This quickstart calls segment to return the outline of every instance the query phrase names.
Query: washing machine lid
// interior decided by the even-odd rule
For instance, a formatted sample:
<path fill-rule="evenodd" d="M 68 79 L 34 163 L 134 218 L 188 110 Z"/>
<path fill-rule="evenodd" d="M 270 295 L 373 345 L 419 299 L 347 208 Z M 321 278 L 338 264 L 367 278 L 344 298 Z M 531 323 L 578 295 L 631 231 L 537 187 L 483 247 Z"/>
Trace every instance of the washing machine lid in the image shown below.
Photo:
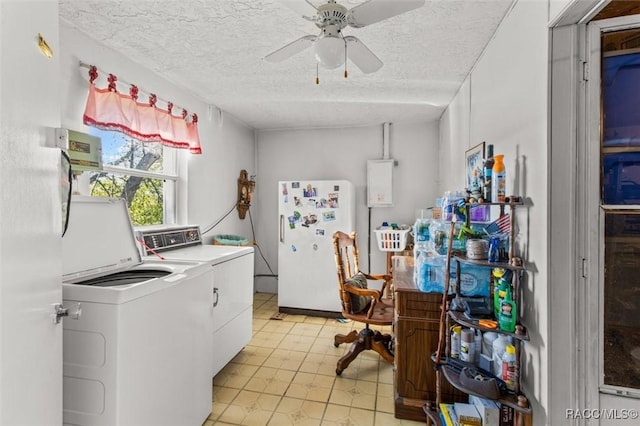
<path fill-rule="evenodd" d="M 126 270 L 143 262 L 137 248 L 125 199 L 79 196 L 73 196 L 71 201 L 69 223 L 68 229 L 62 240 L 63 281 L 77 280 L 83 278 L 87 279 Z"/>

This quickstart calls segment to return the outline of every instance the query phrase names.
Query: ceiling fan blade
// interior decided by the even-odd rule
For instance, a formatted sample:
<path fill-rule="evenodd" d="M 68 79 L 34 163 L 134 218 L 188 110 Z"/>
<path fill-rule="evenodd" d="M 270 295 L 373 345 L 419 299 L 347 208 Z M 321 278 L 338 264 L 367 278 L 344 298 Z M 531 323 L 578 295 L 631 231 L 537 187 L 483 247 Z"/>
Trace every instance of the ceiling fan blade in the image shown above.
<path fill-rule="evenodd" d="M 307 20 L 311 20 L 315 14 L 317 10 L 316 6 L 308 0 L 279 0 L 279 2 L 283 4 Z"/>
<path fill-rule="evenodd" d="M 353 36 L 346 36 L 344 38 L 347 44 L 347 57 L 364 73 L 372 73 L 378 71 L 383 66 L 383 62 L 357 38 Z"/>
<path fill-rule="evenodd" d="M 357 28 L 363 27 L 392 17 L 418 8 L 425 4 L 425 0 L 369 0 L 361 4 L 350 9 L 347 15 L 347 21 L 350 26 Z"/>
<path fill-rule="evenodd" d="M 264 59 L 270 62 L 280 62 L 312 46 L 317 37 L 318 36 L 312 35 L 306 35 L 266 55 Z"/>

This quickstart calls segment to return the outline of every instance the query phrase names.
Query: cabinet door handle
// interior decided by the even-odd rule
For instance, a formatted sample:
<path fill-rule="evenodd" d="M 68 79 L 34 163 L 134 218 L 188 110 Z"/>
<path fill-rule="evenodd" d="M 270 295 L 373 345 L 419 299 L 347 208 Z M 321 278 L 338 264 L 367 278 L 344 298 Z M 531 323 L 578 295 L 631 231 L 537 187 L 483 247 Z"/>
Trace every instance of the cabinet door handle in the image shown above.
<path fill-rule="evenodd" d="M 215 300 L 213 304 L 213 307 L 216 307 L 218 303 L 219 299 L 219 292 L 218 294 L 219 289 L 216 287 L 214 287 L 213 290 L 213 294 L 215 298 Z"/>

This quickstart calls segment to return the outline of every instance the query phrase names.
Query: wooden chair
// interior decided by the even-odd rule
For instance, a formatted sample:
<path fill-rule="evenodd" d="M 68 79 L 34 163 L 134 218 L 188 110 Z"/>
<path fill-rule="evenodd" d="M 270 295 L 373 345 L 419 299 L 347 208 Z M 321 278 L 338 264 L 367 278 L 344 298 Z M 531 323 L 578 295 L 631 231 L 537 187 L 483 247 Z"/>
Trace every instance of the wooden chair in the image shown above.
<path fill-rule="evenodd" d="M 394 357 L 391 347 L 392 343 L 392 336 L 369 329 L 370 324 L 384 326 L 392 325 L 394 312 L 393 299 L 384 298 L 385 290 L 390 284 L 391 275 L 369 275 L 359 270 L 359 259 L 355 232 L 348 234 L 338 231 L 333 234 L 333 241 L 343 317 L 355 321 L 365 323 L 365 328 L 359 332 L 355 330 L 346 335 L 337 334 L 334 339 L 335 348 L 344 343 L 352 343 L 351 349 L 337 362 L 336 374 L 340 375 L 357 356 L 361 352 L 365 350 L 374 350 L 389 363 L 393 363 Z M 382 280 L 383 284 L 380 290 L 356 287 L 351 280 L 359 273 L 368 280 Z M 362 312 L 354 312 L 352 296 L 365 296 L 370 300 Z M 359 280 L 364 281 L 360 275 Z"/>

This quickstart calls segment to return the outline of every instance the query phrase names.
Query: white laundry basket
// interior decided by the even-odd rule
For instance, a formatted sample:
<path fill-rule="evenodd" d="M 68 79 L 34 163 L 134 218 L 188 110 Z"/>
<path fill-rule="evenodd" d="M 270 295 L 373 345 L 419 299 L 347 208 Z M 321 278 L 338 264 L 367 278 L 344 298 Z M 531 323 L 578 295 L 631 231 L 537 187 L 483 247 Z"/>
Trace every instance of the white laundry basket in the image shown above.
<path fill-rule="evenodd" d="M 386 252 L 395 252 L 404 250 L 407 243 L 407 235 L 411 229 L 409 225 L 400 225 L 398 229 L 382 229 L 378 228 L 374 231 L 376 234 L 379 250 Z"/>

